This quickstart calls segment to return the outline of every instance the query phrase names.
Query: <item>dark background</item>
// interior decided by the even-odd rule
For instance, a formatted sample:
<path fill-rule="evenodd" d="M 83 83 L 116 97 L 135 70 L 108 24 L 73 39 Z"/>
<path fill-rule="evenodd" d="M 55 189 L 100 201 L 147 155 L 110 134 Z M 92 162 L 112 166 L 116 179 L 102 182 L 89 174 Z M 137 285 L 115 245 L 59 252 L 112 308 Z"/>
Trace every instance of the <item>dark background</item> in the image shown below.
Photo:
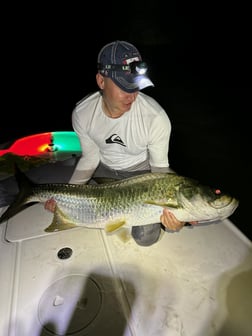
<path fill-rule="evenodd" d="M 178 173 L 193 177 L 203 182 L 226 190 L 235 195 L 240 201 L 240 206 L 230 218 L 251 240 L 252 234 L 250 212 L 251 169 L 249 165 L 251 150 L 248 145 L 251 89 L 251 21 L 249 8 L 241 2 L 235 4 L 214 2 L 203 4 L 196 2 L 156 1 L 94 3 L 85 8 L 86 4 L 66 6 L 34 5 L 6 8 L 2 12 L 1 48 L 2 60 L 2 105 L 0 131 L 0 144 L 4 144 L 17 138 L 41 132 L 71 130 L 71 114 L 76 102 L 88 93 L 97 90 L 95 79 L 97 54 L 103 45 L 116 39 L 129 41 L 137 46 L 150 68 L 149 74 L 156 87 L 143 90 L 152 96 L 164 107 L 172 122 L 172 133 L 169 156 L 171 167 Z"/>

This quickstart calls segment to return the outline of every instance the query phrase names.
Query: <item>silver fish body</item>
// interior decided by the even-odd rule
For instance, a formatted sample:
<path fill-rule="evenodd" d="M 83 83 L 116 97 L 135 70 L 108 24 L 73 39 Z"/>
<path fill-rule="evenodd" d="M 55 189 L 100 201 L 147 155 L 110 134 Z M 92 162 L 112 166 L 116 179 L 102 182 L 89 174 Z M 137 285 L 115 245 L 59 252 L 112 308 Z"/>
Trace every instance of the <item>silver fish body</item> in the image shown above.
<path fill-rule="evenodd" d="M 54 198 L 57 204 L 52 223 L 45 231 L 50 232 L 64 230 L 79 226 L 103 229 L 107 232 L 113 232 L 123 227 L 128 228 L 134 226 L 158 223 L 164 207 L 169 208 L 179 220 L 184 221 L 210 222 L 224 219 L 230 216 L 238 206 L 238 200 L 230 195 L 208 186 L 203 185 L 193 179 L 171 173 L 151 173 L 113 182 L 95 185 L 49 184 L 32 184 L 23 173 L 18 173 L 20 191 L 15 200 L 1 217 L 0 223 L 21 211 L 24 205 L 35 202 L 44 202 L 50 198 Z"/>

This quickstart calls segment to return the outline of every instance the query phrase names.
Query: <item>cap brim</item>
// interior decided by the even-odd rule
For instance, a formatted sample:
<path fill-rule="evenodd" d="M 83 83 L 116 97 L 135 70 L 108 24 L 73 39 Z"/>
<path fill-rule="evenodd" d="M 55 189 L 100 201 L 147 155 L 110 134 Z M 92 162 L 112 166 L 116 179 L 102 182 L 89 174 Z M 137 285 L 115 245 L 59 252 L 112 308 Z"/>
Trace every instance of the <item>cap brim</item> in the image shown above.
<path fill-rule="evenodd" d="M 122 76 L 121 73 L 115 72 L 114 71 L 111 77 L 111 78 L 115 84 L 119 87 L 124 91 L 128 93 L 132 93 L 143 89 L 150 86 L 154 86 L 153 82 L 146 76 L 144 75 L 139 75 L 135 76 L 131 75 L 126 75 Z"/>
<path fill-rule="evenodd" d="M 145 88 L 150 86 L 154 86 L 153 82 L 147 77 L 145 76 L 139 76 L 138 75 L 137 80 L 138 86 L 140 91 L 141 90 Z"/>

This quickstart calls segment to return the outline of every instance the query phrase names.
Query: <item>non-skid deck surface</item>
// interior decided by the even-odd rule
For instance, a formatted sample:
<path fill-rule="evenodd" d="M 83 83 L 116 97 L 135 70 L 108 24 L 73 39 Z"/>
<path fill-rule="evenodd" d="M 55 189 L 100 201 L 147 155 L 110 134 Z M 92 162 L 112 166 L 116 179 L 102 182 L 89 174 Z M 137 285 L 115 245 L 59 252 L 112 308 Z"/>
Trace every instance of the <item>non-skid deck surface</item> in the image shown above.
<path fill-rule="evenodd" d="M 37 204 L 25 210 L 0 226 L 1 234 L 0 257 L 1 267 L 0 336 L 11 336 L 93 335 L 126 336 L 213 336 L 251 335 L 252 297 L 252 255 L 251 242 L 228 220 L 211 225 L 183 229 L 177 233 L 164 233 L 159 242 L 151 247 L 140 247 L 132 240 L 125 243 L 115 235 L 109 237 L 101 230 L 80 228 L 54 233 L 45 233 L 43 229 L 50 224 L 51 214 L 45 211 L 41 205 Z"/>

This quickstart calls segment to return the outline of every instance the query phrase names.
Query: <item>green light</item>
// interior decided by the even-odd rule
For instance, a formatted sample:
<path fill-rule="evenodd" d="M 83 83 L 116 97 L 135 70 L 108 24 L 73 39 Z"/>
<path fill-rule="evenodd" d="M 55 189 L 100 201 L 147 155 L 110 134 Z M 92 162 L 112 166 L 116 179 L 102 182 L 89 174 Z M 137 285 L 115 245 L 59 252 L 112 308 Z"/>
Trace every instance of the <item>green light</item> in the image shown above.
<path fill-rule="evenodd" d="M 81 146 L 78 138 L 75 132 L 63 131 L 61 132 L 52 132 L 52 138 L 53 148 L 55 151 L 74 152 L 80 152 L 81 154 Z"/>

